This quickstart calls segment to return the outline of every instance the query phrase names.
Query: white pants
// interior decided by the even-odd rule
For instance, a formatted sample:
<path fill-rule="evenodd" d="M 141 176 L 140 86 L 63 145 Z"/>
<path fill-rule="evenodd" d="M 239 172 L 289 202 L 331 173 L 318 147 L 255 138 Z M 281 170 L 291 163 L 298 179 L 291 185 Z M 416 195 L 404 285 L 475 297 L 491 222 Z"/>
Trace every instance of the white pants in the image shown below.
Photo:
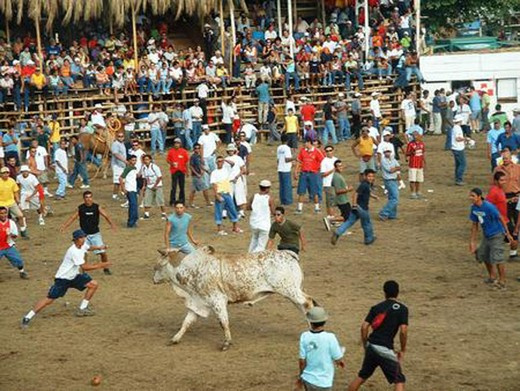
<path fill-rule="evenodd" d="M 240 176 L 236 183 L 232 183 L 232 191 L 237 205 L 239 206 L 243 205 L 247 203 L 247 186 L 246 177 L 242 175 L 243 176 Z"/>
<path fill-rule="evenodd" d="M 268 240 L 268 235 L 269 231 L 255 228 L 251 228 L 251 234 L 252 232 L 251 240 L 249 248 L 249 253 L 252 253 L 264 251 L 266 247 Z"/>
<path fill-rule="evenodd" d="M 434 134 L 442 134 L 442 118 L 441 113 L 433 113 L 433 122 Z"/>
<path fill-rule="evenodd" d="M 405 130 L 408 130 L 414 123 L 416 116 L 405 116 Z"/>

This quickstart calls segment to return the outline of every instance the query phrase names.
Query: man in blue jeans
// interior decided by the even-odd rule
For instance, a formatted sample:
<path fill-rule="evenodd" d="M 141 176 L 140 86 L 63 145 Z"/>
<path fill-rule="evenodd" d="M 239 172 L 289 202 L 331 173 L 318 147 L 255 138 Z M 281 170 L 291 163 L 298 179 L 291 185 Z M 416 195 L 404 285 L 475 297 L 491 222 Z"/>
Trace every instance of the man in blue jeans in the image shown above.
<path fill-rule="evenodd" d="M 390 147 L 386 147 L 383 152 L 385 154 L 381 160 L 381 165 L 382 175 L 384 182 L 385 189 L 387 192 L 388 201 L 378 214 L 381 221 L 385 221 L 388 219 L 396 219 L 397 215 L 397 209 L 399 201 L 399 192 L 398 175 L 400 172 L 400 166 L 396 159 L 392 155 L 392 150 Z"/>
<path fill-rule="evenodd" d="M 135 166 L 136 165 L 137 157 L 134 155 L 130 155 L 128 159 L 128 163 L 124 170 L 119 179 L 120 183 L 121 191 L 125 193 L 127 197 L 128 203 L 128 213 L 127 228 L 137 228 L 138 212 L 137 181 L 137 170 Z"/>
<path fill-rule="evenodd" d="M 328 96 L 326 104 L 323 107 L 323 111 L 325 122 L 322 139 L 324 145 L 328 145 L 328 140 L 330 134 L 332 141 L 334 145 L 338 143 L 334 121 L 334 115 L 335 109 L 333 105 L 333 101 L 332 96 Z"/>
<path fill-rule="evenodd" d="M 462 121 L 463 123 L 463 117 L 460 115 L 456 115 L 454 119 L 454 125 L 452 129 L 451 142 L 451 149 L 454 157 L 455 169 L 455 184 L 459 186 L 463 186 L 464 184 L 463 179 L 466 168 L 465 145 L 465 138 L 461 126 Z"/>
<path fill-rule="evenodd" d="M 288 136 L 285 133 L 281 135 L 281 145 L 277 149 L 277 157 L 279 185 L 279 193 L 280 203 L 283 205 L 290 205 L 293 203 L 292 186 L 292 179 L 291 175 L 292 169 L 292 161 L 294 160 L 291 149 L 287 144 L 288 140 Z"/>
<path fill-rule="evenodd" d="M 376 238 L 374 234 L 369 212 L 369 201 L 371 196 L 376 199 L 379 198 L 371 193 L 371 189 L 375 180 L 375 171 L 371 169 L 366 169 L 364 172 L 364 178 L 353 195 L 352 204 L 352 211 L 349 217 L 333 234 L 331 240 L 331 244 L 336 245 L 338 240 L 357 220 L 361 220 L 361 223 L 364 234 L 364 243 L 368 245 L 372 244 Z"/>

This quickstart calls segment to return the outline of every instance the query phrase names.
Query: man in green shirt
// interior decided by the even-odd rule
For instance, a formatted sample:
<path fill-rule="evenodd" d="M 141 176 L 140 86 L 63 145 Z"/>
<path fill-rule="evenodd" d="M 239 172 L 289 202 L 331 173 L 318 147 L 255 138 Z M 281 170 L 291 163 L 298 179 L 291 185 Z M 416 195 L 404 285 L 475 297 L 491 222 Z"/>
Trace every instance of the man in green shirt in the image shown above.
<path fill-rule="evenodd" d="M 267 245 L 267 249 L 270 250 L 274 247 L 274 240 L 277 233 L 281 239 L 278 246 L 278 250 L 289 250 L 298 254 L 300 250 L 305 251 L 306 242 L 300 225 L 286 219 L 285 216 L 285 210 L 282 206 L 275 207 L 275 220 L 272 224 L 269 233 L 269 239 Z"/>
<path fill-rule="evenodd" d="M 351 206 L 349 202 L 347 194 L 353 190 L 352 186 L 347 185 L 345 180 L 341 174 L 343 167 L 342 161 L 338 159 L 334 164 L 335 171 L 333 175 L 332 184 L 332 188 L 334 189 L 335 195 L 334 203 L 338 208 L 340 212 L 340 216 L 336 216 L 332 218 L 326 217 L 323 218 L 324 224 L 327 231 L 331 231 L 331 224 L 334 222 L 342 222 L 347 220 L 351 212 Z"/>

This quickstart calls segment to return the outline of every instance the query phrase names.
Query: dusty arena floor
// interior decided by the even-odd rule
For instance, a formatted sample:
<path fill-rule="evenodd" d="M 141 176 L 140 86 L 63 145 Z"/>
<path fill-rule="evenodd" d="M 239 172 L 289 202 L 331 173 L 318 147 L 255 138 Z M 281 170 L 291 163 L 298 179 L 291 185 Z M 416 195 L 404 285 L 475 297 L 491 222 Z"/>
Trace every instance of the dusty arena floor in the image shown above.
<path fill-rule="evenodd" d="M 29 218 L 31 241 L 17 240 L 32 279 L 23 282 L 4 258 L 0 266 L 0 290 L 2 314 L 0 318 L 0 390 L 85 390 L 91 388 L 90 379 L 97 374 L 102 376 L 101 390 L 291 390 L 297 375 L 298 340 L 307 323 L 291 303 L 279 297 L 271 297 L 250 309 L 238 304 L 229 308 L 234 345 L 227 353 L 219 350 L 224 335 L 214 316 L 196 323 L 178 346 L 165 346 L 180 325 L 185 313 L 183 302 L 167 285 L 153 286 L 152 275 L 157 249 L 163 245 L 163 223 L 154 209 L 153 221 L 140 222 L 137 230 L 125 230 L 126 211 L 110 199 L 111 185 L 109 181 L 96 180 L 93 188 L 96 201 L 107 208 L 120 228 L 114 233 L 103 223 L 102 232 L 109 249 L 114 275 L 106 277 L 99 271 L 91 272 L 101 285 L 92 303 L 98 314 L 90 318 L 77 318 L 73 315 L 82 295 L 73 290 L 33 320 L 29 328 L 22 332 L 19 325 L 22 315 L 40 298 L 45 295 L 63 255 L 70 243 L 70 231 L 60 235 L 57 229 L 81 201 L 81 190 L 69 190 L 66 202 L 52 202 L 55 213 L 43 228 L 37 227 L 34 213 Z M 409 345 L 404 365 L 409 390 L 430 391 L 516 391 L 520 389 L 520 284 L 514 280 L 520 273 L 520 262 L 508 263 L 509 285 L 505 292 L 490 290 L 483 282 L 483 269 L 469 253 L 468 190 L 476 185 L 488 188 L 489 168 L 485 159 L 483 136 L 478 136 L 478 150 L 468 152 L 467 187 L 454 187 L 452 177 L 453 165 L 451 153 L 442 151 L 443 139 L 431 137 L 426 138 L 428 163 L 424 193 L 427 200 L 408 200 L 408 191 L 403 192 L 397 221 L 383 223 L 375 220 L 376 243 L 369 247 L 363 245 L 360 225 L 334 247 L 329 244 L 330 235 L 324 229 L 321 219 L 307 206 L 303 216 L 294 216 L 292 207 L 288 218 L 302 223 L 309 242 L 307 251 L 300 256 L 305 276 L 304 288 L 330 312 L 329 329 L 334 331 L 346 349 L 346 369 L 336 372 L 335 389 L 342 390 L 359 370 L 363 354 L 359 341 L 359 327 L 370 306 L 382 299 L 381 286 L 386 279 L 397 279 L 402 287 L 400 299 L 410 307 Z M 205 244 L 212 244 L 220 252 L 246 252 L 249 239 L 246 221 L 242 223 L 246 234 L 216 237 L 212 210 L 189 210 L 195 217 L 195 235 Z M 250 190 L 265 176 L 276 184 L 275 147 L 256 146 Z M 347 178 L 354 183 L 357 167 L 349 148 L 343 145 L 335 155 L 347 158 Z M 379 370 L 363 389 L 372 390 L 390 390 Z M 383 201 L 372 202 L 372 216 L 383 205 Z"/>

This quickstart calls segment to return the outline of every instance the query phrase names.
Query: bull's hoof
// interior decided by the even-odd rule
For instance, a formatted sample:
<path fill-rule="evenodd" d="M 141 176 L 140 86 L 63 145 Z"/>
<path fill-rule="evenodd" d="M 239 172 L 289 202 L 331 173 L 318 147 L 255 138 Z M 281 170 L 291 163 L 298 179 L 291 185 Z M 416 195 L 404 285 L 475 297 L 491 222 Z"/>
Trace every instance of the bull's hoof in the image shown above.
<path fill-rule="evenodd" d="M 166 345 L 169 346 L 175 345 L 180 343 L 179 342 L 181 341 L 172 339 L 168 341 Z"/>
<path fill-rule="evenodd" d="M 231 341 L 225 341 L 222 346 L 221 350 L 223 351 L 227 351 L 231 346 Z"/>

